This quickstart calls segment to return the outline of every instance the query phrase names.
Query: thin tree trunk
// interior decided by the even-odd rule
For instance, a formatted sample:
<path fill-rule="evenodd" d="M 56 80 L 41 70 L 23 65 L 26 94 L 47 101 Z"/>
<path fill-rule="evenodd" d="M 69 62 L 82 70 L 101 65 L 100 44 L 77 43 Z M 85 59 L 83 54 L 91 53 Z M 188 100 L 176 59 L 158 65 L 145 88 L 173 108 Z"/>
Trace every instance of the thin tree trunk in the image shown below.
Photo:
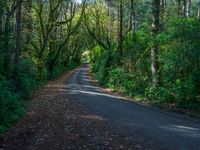
<path fill-rule="evenodd" d="M 132 50 L 131 61 L 131 67 L 132 65 L 131 70 L 134 70 L 135 68 L 134 62 L 135 60 L 136 44 L 137 44 L 136 41 L 137 40 L 136 37 L 136 12 L 135 14 L 136 10 L 135 9 L 136 7 L 134 3 L 134 0 L 131 0 L 131 25 L 130 23 L 132 33 L 133 41 L 132 40 L 133 44 Z"/>
<path fill-rule="evenodd" d="M 119 9 L 119 34 L 118 43 L 118 47 L 119 57 L 123 56 L 122 55 L 123 49 L 123 2 L 124 1 L 120 0 Z"/>
<path fill-rule="evenodd" d="M 188 18 L 189 16 L 190 18 L 190 10 L 191 4 L 191 0 L 183 0 L 183 16 Z"/>
<path fill-rule="evenodd" d="M 4 41 L 3 44 L 4 42 L 3 47 L 3 65 L 5 76 L 7 76 L 9 68 L 9 63 L 10 59 L 9 54 L 10 48 L 9 50 L 10 38 L 10 27 L 11 29 L 10 22 L 10 17 L 8 16 L 6 16 L 5 23 L 4 33 L 3 40 Z"/>
<path fill-rule="evenodd" d="M 111 28 L 112 24 L 111 19 L 111 10 L 110 3 L 108 3 L 108 14 L 109 18 L 108 29 L 108 34 L 109 42 L 111 42 L 111 36 L 112 28 L 111 30 L 112 26 Z"/>
<path fill-rule="evenodd" d="M 152 76 L 152 80 L 153 86 L 157 86 L 158 84 L 158 59 L 157 55 L 158 49 L 158 45 L 154 40 L 153 45 L 153 46 L 151 50 L 151 66 Z M 155 39 L 159 31 L 160 27 L 160 0 L 153 0 L 152 2 L 152 6 L 153 20 L 152 27 L 153 39 Z"/>
<path fill-rule="evenodd" d="M 163 32 L 164 28 L 164 24 L 165 14 L 165 0 L 160 0 L 160 28 Z"/>
<path fill-rule="evenodd" d="M 20 42 L 21 28 L 21 24 L 22 8 L 22 0 L 19 0 L 18 7 L 16 11 L 16 44 L 15 48 L 14 61 L 15 66 L 17 67 L 19 63 L 19 59 L 20 47 Z"/>
<path fill-rule="evenodd" d="M 185 15 L 187 18 L 190 17 L 191 5 L 191 0 L 186 0 L 186 15 Z"/>
<path fill-rule="evenodd" d="M 28 7 L 27 5 L 28 11 L 28 15 L 29 19 L 28 17 L 27 30 L 28 28 L 27 37 L 27 43 L 30 43 L 32 35 L 32 0 L 28 0 Z"/>
<path fill-rule="evenodd" d="M 3 16 L 4 8 L 3 3 L 4 2 L 0 1 L 0 7 L 1 5 L 0 10 L 0 38 L 2 41 L 3 29 Z"/>
<path fill-rule="evenodd" d="M 181 16 L 182 14 L 181 1 L 182 0 L 178 0 L 178 8 L 177 12 L 178 10 L 178 15 Z"/>
<path fill-rule="evenodd" d="M 200 4 L 198 4 L 198 12 L 197 16 L 200 21 Z"/>
<path fill-rule="evenodd" d="M 129 30 L 132 31 L 133 21 L 132 10 L 133 12 L 133 0 L 131 0 L 130 3 L 130 11 L 129 15 L 130 13 L 129 20 Z"/>
<path fill-rule="evenodd" d="M 131 17 L 130 22 L 130 31 L 131 29 L 134 33 L 136 29 L 136 6 L 135 5 L 137 4 L 134 4 L 134 0 L 131 0 L 131 15 L 130 19 Z"/>

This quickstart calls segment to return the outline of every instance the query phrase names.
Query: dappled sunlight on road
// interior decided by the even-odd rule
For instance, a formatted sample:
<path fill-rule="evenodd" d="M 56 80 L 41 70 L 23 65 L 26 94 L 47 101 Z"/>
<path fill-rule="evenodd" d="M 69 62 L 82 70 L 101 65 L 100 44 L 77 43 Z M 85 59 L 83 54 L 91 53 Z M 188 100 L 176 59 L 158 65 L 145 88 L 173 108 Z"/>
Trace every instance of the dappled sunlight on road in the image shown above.
<path fill-rule="evenodd" d="M 72 94 L 73 95 L 83 93 L 81 94 L 85 94 L 89 96 L 89 95 L 102 96 L 114 98 L 118 99 L 122 99 L 126 100 L 127 99 L 119 96 L 116 96 L 104 93 L 94 92 L 83 90 L 72 90 L 60 89 L 60 91 L 64 92 L 68 92 L 68 94 Z"/>
<path fill-rule="evenodd" d="M 165 126 L 161 125 L 163 126 L 159 126 L 159 128 L 171 131 L 174 131 L 181 134 L 185 136 L 197 138 L 200 138 L 200 133 L 199 135 L 200 127 L 193 127 L 185 125 L 179 125 L 173 124 L 171 125 Z"/>
<path fill-rule="evenodd" d="M 81 115 L 81 118 L 84 119 L 89 120 L 100 121 L 104 121 L 107 120 L 101 117 L 102 116 L 92 115 Z"/>
<path fill-rule="evenodd" d="M 79 86 L 89 88 L 95 89 L 96 91 L 96 89 L 100 90 L 104 90 L 103 89 L 95 86 L 85 85 L 71 84 L 69 84 L 66 86 L 63 87 L 70 88 L 74 86 L 75 87 Z"/>
<path fill-rule="evenodd" d="M 83 79 L 83 81 L 92 82 L 96 82 L 90 79 Z"/>

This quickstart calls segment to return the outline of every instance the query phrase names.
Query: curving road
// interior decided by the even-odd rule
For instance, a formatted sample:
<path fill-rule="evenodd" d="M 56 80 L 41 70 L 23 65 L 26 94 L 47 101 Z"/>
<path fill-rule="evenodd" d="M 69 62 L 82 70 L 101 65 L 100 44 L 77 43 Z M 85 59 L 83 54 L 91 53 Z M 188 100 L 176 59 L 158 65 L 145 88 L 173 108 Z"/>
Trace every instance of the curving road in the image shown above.
<path fill-rule="evenodd" d="M 125 100 L 125 98 L 120 97 L 107 93 L 99 87 L 94 86 L 91 81 L 88 72 L 88 66 L 84 64 L 81 68 L 77 69 L 73 75 L 66 81 L 66 85 L 61 89 L 63 92 L 67 92 L 70 98 L 77 103 L 88 109 L 90 113 L 103 118 L 107 121 L 108 124 L 112 124 L 113 126 L 117 126 L 126 131 L 127 135 L 134 134 L 143 138 L 148 138 L 152 140 L 156 143 L 161 144 L 165 149 L 184 150 L 200 150 L 200 120 L 191 119 L 184 117 L 184 116 L 172 113 L 168 113 L 160 110 L 149 108 Z"/>

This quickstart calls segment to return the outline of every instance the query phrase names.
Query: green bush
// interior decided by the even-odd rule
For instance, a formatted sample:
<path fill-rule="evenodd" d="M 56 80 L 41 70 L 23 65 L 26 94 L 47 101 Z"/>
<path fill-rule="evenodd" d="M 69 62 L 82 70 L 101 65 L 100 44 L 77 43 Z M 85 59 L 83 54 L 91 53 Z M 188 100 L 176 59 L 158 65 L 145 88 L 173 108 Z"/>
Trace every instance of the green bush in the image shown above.
<path fill-rule="evenodd" d="M 123 55 L 119 58 L 117 51 L 117 46 L 113 47 L 110 51 L 102 49 L 100 46 L 96 46 L 90 53 L 91 57 L 92 69 L 100 83 L 106 85 L 115 90 L 123 92 L 131 96 L 141 95 L 146 97 L 153 103 L 168 104 L 172 104 L 177 107 L 187 109 L 200 110 L 200 63 L 200 46 L 199 42 L 200 28 L 200 24 L 199 20 L 195 19 L 179 17 L 172 17 L 166 22 L 166 26 L 161 33 L 157 35 L 157 37 L 153 39 L 147 25 L 145 24 L 140 27 L 134 35 L 135 39 L 133 41 L 133 33 L 129 32 L 124 38 Z M 158 55 L 159 71 L 158 69 L 159 85 L 155 87 L 152 86 L 151 61 L 150 51 L 152 46 L 153 40 L 158 43 L 159 47 Z M 120 58 L 121 64 L 117 63 Z"/>
<path fill-rule="evenodd" d="M 154 103 L 174 103 L 174 99 L 172 94 L 171 94 L 169 90 L 164 87 L 153 87 L 149 85 L 145 90 L 145 96 Z"/>
<path fill-rule="evenodd" d="M 37 80 L 37 70 L 33 63 L 30 59 L 22 59 L 20 60 L 19 71 L 18 77 L 19 79 L 19 84 L 18 91 L 21 95 L 22 97 L 26 97 L 30 95 L 33 90 L 37 87 L 38 87 L 39 83 Z"/>
<path fill-rule="evenodd" d="M 99 80 L 100 84 L 105 85 L 107 82 L 109 77 L 108 72 L 109 72 L 109 68 L 113 63 L 114 58 L 115 56 L 113 55 L 111 50 L 102 50 L 102 48 L 98 46 L 97 46 L 91 51 L 90 56 L 91 54 L 91 68 L 92 70 L 95 74 L 96 78 Z"/>
<path fill-rule="evenodd" d="M 183 80 L 177 79 L 174 84 L 172 88 L 172 93 L 173 91 L 175 101 L 179 107 L 184 108 L 189 108 L 198 109 L 198 106 L 200 109 L 200 105 L 197 103 L 196 98 L 195 84 L 193 78 L 192 80 L 192 76 L 189 76 L 187 79 Z"/>
<path fill-rule="evenodd" d="M 6 78 L 2 76 L 0 78 L 0 132 L 2 132 L 7 129 L 10 125 L 19 119 L 24 113 L 25 112 L 24 107 L 24 99 L 31 94 L 32 91 L 37 87 L 39 82 L 35 79 L 37 79 L 37 71 L 31 60 L 26 58 L 21 58 L 20 63 L 18 67 L 18 71 L 13 78 Z M 17 83 L 17 87 L 16 89 L 16 85 Z"/>
<path fill-rule="evenodd" d="M 164 95 L 157 96 L 158 99 L 165 99 L 169 97 L 173 97 L 173 102 L 177 104 L 178 107 L 194 109 L 200 109 L 200 104 L 198 103 L 197 96 L 200 92 L 199 88 L 200 78 L 198 78 L 200 75 L 200 60 L 200 49 L 199 40 L 200 30 L 199 25 L 200 27 L 200 23 L 197 19 L 175 18 L 171 18 L 169 21 L 167 30 L 159 36 L 161 48 L 159 56 L 160 65 L 161 85 L 165 90 Z"/>
<path fill-rule="evenodd" d="M 123 84 L 124 86 L 125 73 L 123 69 L 121 68 L 117 68 L 113 69 L 110 69 L 109 75 L 109 79 L 107 85 L 111 88 L 117 90 L 124 91 L 124 89 Z"/>
<path fill-rule="evenodd" d="M 1 77 L 0 80 L 0 133 L 7 129 L 8 127 L 22 116 L 24 112 L 22 100 L 20 99 L 21 97 L 14 92 L 13 89 L 12 84 L 9 80 L 8 82 L 4 77 Z"/>
<path fill-rule="evenodd" d="M 141 78 L 138 78 L 139 75 L 129 72 L 122 68 L 118 67 L 116 68 L 110 68 L 109 73 L 109 79 L 107 83 L 107 86 L 117 91 L 120 91 L 130 96 L 134 96 L 136 95 L 138 96 L 144 94 L 144 90 L 146 85 L 146 78 L 140 79 L 144 76 L 140 76 Z"/>
<path fill-rule="evenodd" d="M 200 79 L 198 78 L 200 75 L 200 64 L 197 62 L 200 62 L 200 46 L 198 41 L 200 33 L 200 27 L 199 29 L 200 24 L 198 20 L 194 19 L 178 18 L 171 18 L 168 23 L 167 30 L 161 33 L 156 39 L 159 43 L 160 47 L 159 56 L 159 65 L 160 85 L 157 87 L 152 87 L 151 83 L 146 87 L 145 94 L 151 101 L 159 103 L 173 103 L 178 107 L 196 110 L 200 110 L 200 105 L 198 101 L 197 96 L 200 92 L 199 87 Z"/>

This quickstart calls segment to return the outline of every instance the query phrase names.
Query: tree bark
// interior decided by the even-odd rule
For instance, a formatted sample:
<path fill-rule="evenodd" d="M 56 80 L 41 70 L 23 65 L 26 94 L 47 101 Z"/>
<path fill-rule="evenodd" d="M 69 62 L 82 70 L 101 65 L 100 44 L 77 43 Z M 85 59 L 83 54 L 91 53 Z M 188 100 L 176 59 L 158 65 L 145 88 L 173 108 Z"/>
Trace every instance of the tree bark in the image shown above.
<path fill-rule="evenodd" d="M 191 9 L 191 0 L 187 0 L 186 7 L 186 16 L 187 18 L 190 17 Z"/>
<path fill-rule="evenodd" d="M 183 16 L 188 18 L 189 16 L 190 18 L 190 10 L 191 4 L 191 0 L 184 0 L 183 3 Z"/>
<path fill-rule="evenodd" d="M 1 5 L 0 10 L 0 38 L 2 41 L 3 29 L 3 18 L 4 8 L 3 3 L 4 2 L 0 1 L 0 7 Z"/>
<path fill-rule="evenodd" d="M 27 43 L 30 43 L 32 35 L 32 0 L 28 0 L 28 7 L 27 5 L 28 11 L 28 17 L 27 30 L 28 30 L 27 35 Z"/>
<path fill-rule="evenodd" d="M 15 66 L 17 67 L 19 63 L 19 59 L 20 47 L 20 42 L 21 28 L 21 24 L 22 8 L 22 0 L 19 0 L 16 12 L 16 43 L 15 47 L 14 62 Z"/>
<path fill-rule="evenodd" d="M 135 63 L 134 65 L 135 59 L 136 45 L 137 44 L 136 41 L 137 40 L 136 37 L 136 9 L 135 9 L 136 7 L 134 3 L 134 0 L 131 0 L 131 20 L 130 27 L 130 31 L 132 31 L 132 39 L 133 37 L 132 44 L 133 44 L 132 48 L 131 63 L 131 70 L 134 70 L 135 68 Z"/>
<path fill-rule="evenodd" d="M 108 3 L 108 18 L 109 16 L 108 20 L 109 18 L 108 29 L 108 38 L 110 43 L 111 41 L 111 29 L 112 31 L 111 27 L 112 29 L 111 25 L 112 27 L 111 16 L 111 10 L 110 3 Z"/>
<path fill-rule="evenodd" d="M 160 28 L 163 32 L 164 28 L 164 24 L 165 14 L 165 0 L 160 0 Z"/>
<path fill-rule="evenodd" d="M 134 0 L 131 0 L 131 14 L 130 19 L 131 17 L 130 22 L 130 31 L 131 29 L 134 33 L 136 29 L 136 15 L 135 11 L 136 13 L 135 7 L 136 9 L 134 2 Z"/>
<path fill-rule="evenodd" d="M 182 0 L 178 0 L 178 8 L 177 12 L 178 10 L 178 15 L 181 16 L 182 14 L 181 1 Z"/>
<path fill-rule="evenodd" d="M 200 19 L 200 4 L 198 4 L 198 14 L 197 15 L 199 21 Z"/>
<path fill-rule="evenodd" d="M 118 13 L 119 17 L 118 15 L 119 19 L 119 30 L 118 33 L 119 31 L 118 35 L 119 33 L 118 37 L 119 35 L 118 40 L 118 47 L 119 57 L 121 57 L 123 52 L 123 0 L 120 0 L 119 7 L 119 15 Z"/>
<path fill-rule="evenodd" d="M 185 18 L 186 16 L 186 10 L 187 4 L 187 0 L 183 0 L 183 10 L 182 14 Z"/>
<path fill-rule="evenodd" d="M 151 66 L 152 76 L 152 80 L 153 86 L 157 86 L 158 84 L 158 60 L 157 55 L 158 49 L 158 45 L 155 40 L 153 42 L 153 46 L 151 50 Z M 152 7 L 153 19 L 152 28 L 153 40 L 154 38 L 155 39 L 159 31 L 160 27 L 160 0 L 153 0 L 152 3 Z"/>

